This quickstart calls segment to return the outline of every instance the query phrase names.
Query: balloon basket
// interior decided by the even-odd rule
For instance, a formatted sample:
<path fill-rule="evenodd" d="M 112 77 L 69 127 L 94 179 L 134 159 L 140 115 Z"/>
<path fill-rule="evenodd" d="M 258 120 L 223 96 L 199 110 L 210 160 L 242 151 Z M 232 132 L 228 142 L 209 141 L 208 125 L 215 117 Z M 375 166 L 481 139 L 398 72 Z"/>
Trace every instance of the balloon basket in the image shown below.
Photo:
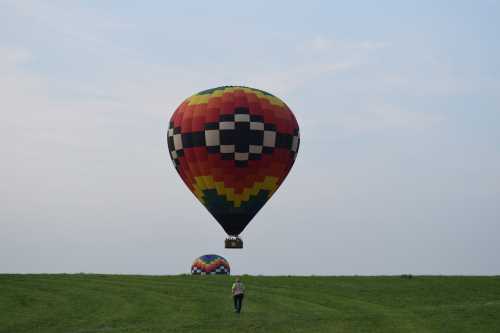
<path fill-rule="evenodd" d="M 243 249 L 243 241 L 238 237 L 230 237 L 225 239 L 225 248 Z"/>

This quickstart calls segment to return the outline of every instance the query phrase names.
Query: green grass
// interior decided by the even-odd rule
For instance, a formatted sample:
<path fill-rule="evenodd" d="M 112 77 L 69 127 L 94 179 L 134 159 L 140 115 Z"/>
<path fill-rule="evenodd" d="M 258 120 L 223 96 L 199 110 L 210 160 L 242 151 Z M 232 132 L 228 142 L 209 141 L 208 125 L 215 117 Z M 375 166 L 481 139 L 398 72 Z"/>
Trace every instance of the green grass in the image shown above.
<path fill-rule="evenodd" d="M 0 333 L 45 332 L 72 332 L 79 333 L 102 332 L 500 332 L 500 277 L 415 277 L 411 279 L 396 277 L 264 277 L 242 276 L 248 290 L 241 315 L 233 313 L 230 289 L 233 278 L 224 277 L 156 276 L 64 275 L 0 275 Z"/>

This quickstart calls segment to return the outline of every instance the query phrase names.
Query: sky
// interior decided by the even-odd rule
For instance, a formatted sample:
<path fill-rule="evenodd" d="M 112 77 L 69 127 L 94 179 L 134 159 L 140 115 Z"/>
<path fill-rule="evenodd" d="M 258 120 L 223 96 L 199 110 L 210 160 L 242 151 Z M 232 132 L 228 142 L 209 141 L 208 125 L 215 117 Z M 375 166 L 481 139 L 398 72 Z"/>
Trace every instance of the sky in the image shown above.
<path fill-rule="evenodd" d="M 500 275 L 500 43 L 500 1 L 215 1 L 38 1 L 0 0 L 0 273 L 52 273 L 187 274 L 195 257 L 216 252 L 229 260 L 233 274 L 272 275 L 382 275 L 405 274 Z M 166 140 L 169 118 L 180 103 L 195 92 L 223 85 L 244 85 L 265 90 L 284 100 L 295 114 L 301 128 L 301 145 L 294 167 L 279 190 L 243 232 L 244 250 L 223 249 L 225 232 L 185 186 L 171 163 Z"/>

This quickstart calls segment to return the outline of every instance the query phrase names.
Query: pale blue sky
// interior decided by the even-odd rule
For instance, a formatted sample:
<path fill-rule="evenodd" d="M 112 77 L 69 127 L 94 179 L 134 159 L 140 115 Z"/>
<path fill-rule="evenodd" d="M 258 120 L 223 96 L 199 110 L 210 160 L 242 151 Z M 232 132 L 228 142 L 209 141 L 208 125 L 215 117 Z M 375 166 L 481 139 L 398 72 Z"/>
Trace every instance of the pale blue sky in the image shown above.
<path fill-rule="evenodd" d="M 0 272 L 79 272 L 173 274 L 188 272 L 192 259 L 206 253 L 218 253 L 229 259 L 235 273 L 266 274 L 500 274 L 500 101 L 500 1 L 282 1 L 158 2 L 118 1 L 0 1 L 0 202 Z M 165 137 L 169 117 L 182 100 L 197 91 L 226 84 L 247 85 L 269 91 L 286 101 L 299 119 L 302 140 L 297 162 L 285 183 L 244 232 L 244 251 L 223 250 L 224 232 L 181 182 L 169 160 Z"/>

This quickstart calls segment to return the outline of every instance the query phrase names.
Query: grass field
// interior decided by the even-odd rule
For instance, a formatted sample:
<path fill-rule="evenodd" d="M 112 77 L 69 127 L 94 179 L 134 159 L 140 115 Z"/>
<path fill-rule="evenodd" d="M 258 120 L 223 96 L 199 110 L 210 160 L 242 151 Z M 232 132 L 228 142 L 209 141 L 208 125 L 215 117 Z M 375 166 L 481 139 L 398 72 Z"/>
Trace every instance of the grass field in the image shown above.
<path fill-rule="evenodd" d="M 76 332 L 80 333 L 101 332 L 500 332 L 500 277 L 415 277 L 408 279 L 397 277 L 264 277 L 242 276 L 248 290 L 241 315 L 233 313 L 230 288 L 233 278 L 224 277 L 158 276 L 77 275 L 0 275 L 0 333 L 37 332 Z"/>

